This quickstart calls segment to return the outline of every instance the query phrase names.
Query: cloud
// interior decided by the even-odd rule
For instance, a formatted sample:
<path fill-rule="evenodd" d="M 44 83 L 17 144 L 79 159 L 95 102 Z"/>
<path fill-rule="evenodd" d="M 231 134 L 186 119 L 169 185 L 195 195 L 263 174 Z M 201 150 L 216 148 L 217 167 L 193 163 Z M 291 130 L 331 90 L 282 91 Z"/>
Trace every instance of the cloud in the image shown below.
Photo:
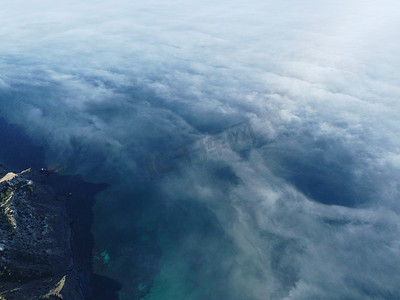
<path fill-rule="evenodd" d="M 399 79 L 398 4 L 394 1 L 365 1 L 361 7 L 357 1 L 305 2 L 292 0 L 284 3 L 252 1 L 189 2 L 177 1 L 170 3 L 155 0 L 139 3 L 128 1 L 72 1 L 65 3 L 18 0 L 4 5 L 1 10 L 0 113 L 9 122 L 22 125 L 37 144 L 47 147 L 47 163 L 61 165 L 66 173 L 79 173 L 89 180 L 112 184 L 97 202 L 94 230 L 97 246 L 107 248 L 112 262 L 105 273 L 124 283 L 121 299 L 143 296 L 143 286 L 151 299 L 202 299 L 217 295 L 222 299 L 276 299 L 399 298 L 397 283 L 400 266 L 395 262 L 399 254 L 398 228 L 399 164 Z M 257 145 L 235 153 L 227 151 L 220 157 L 211 157 L 207 163 L 198 162 L 191 168 L 184 165 L 156 181 L 148 182 L 144 162 L 146 156 L 171 150 L 185 142 L 244 120 L 250 120 L 257 139 Z"/>

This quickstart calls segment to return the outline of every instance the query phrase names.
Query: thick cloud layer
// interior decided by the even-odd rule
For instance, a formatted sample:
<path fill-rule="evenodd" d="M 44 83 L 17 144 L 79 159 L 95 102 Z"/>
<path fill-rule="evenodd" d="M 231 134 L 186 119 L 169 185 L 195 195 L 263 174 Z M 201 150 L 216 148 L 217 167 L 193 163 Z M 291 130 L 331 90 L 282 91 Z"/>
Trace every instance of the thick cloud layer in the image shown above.
<path fill-rule="evenodd" d="M 108 182 L 112 185 L 99 199 L 95 209 L 94 233 L 98 249 L 106 250 L 111 256 L 109 264 L 96 266 L 97 271 L 122 282 L 121 299 L 178 299 L 396 299 L 400 297 L 399 183 L 400 155 L 399 121 L 400 61 L 397 33 L 400 23 L 400 5 L 394 1 L 307 1 L 226 1 L 216 2 L 175 1 L 171 3 L 159 1 L 72 1 L 66 2 L 17 0 L 0 6 L 0 113 L 7 121 L 23 126 L 36 143 L 46 147 L 48 165 L 61 167 L 65 173 L 78 173 L 95 182 Z M 154 157 L 161 152 L 171 154 L 177 146 L 249 119 L 258 144 L 243 140 L 237 152 L 225 148 L 221 155 L 209 152 L 207 163 L 197 156 L 191 168 L 182 159 L 171 172 L 149 181 L 145 157 Z"/>

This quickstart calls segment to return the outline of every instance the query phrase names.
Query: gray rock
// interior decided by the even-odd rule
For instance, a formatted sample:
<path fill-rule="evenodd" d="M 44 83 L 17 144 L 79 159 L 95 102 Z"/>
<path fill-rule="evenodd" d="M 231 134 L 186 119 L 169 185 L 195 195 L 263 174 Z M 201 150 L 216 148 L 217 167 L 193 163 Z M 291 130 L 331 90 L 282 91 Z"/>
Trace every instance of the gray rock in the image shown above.
<path fill-rule="evenodd" d="M 66 197 L 57 195 L 50 185 L 46 184 L 43 174 L 29 169 L 19 173 L 12 173 L 0 165 L 0 298 L 11 299 L 69 299 L 73 300 L 84 299 L 83 292 L 78 281 L 71 248 L 71 235 L 70 220 L 66 212 Z"/>

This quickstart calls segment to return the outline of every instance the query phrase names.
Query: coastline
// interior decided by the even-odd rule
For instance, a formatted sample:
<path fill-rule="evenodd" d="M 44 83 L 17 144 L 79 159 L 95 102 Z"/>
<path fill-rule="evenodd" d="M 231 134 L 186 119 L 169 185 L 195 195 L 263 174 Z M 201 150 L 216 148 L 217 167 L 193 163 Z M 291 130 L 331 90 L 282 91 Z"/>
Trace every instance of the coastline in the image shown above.
<path fill-rule="evenodd" d="M 65 211 L 70 221 L 69 225 L 70 229 L 70 237 L 68 242 L 70 245 L 72 266 L 71 273 L 75 277 L 84 296 L 84 299 L 107 299 L 109 300 L 118 299 L 119 284 L 113 280 L 93 273 L 92 262 L 92 253 L 94 245 L 94 241 L 91 231 L 93 216 L 92 208 L 97 194 L 107 188 L 107 184 L 95 184 L 86 182 L 79 175 L 62 175 L 53 173 L 46 177 L 46 182 L 54 189 L 56 197 L 65 197 Z M 0 149 L 0 163 L 7 167 L 9 170 L 18 171 L 31 167 L 36 170 L 46 166 L 44 161 L 45 153 L 44 149 L 33 144 L 30 139 L 20 127 L 10 124 L 0 117 L 0 140 L 3 146 Z"/>

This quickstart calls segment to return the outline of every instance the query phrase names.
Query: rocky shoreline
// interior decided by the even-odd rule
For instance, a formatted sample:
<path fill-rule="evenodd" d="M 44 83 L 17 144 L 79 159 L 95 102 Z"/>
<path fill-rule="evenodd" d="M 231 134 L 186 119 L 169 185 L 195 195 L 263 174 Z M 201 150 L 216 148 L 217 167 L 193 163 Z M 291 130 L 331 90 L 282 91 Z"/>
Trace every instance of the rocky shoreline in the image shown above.
<path fill-rule="evenodd" d="M 1 283 L 0 287 L 1 297 L 5 299 L 85 299 L 85 287 L 81 285 L 78 279 L 71 242 L 71 221 L 66 210 L 67 197 L 56 193 L 54 189 L 46 180 L 46 175 L 40 172 L 29 169 L 18 173 L 9 172 L 5 167 L 0 166 L 0 190 L 1 196 L 0 209 L 0 279 Z"/>
<path fill-rule="evenodd" d="M 61 176 L 42 170 L 26 170 L 19 173 L 13 173 L 0 164 L 0 192 L 1 198 L 0 209 L 0 299 L 69 299 L 73 300 L 90 299 L 104 299 L 107 294 L 100 291 L 96 281 L 101 281 L 103 289 L 107 287 L 108 293 L 107 299 L 117 299 L 116 292 L 118 285 L 110 279 L 100 277 L 92 274 L 92 256 L 93 242 L 90 229 L 92 218 L 91 208 L 94 201 L 94 196 L 105 186 L 86 183 L 76 176 Z"/>

